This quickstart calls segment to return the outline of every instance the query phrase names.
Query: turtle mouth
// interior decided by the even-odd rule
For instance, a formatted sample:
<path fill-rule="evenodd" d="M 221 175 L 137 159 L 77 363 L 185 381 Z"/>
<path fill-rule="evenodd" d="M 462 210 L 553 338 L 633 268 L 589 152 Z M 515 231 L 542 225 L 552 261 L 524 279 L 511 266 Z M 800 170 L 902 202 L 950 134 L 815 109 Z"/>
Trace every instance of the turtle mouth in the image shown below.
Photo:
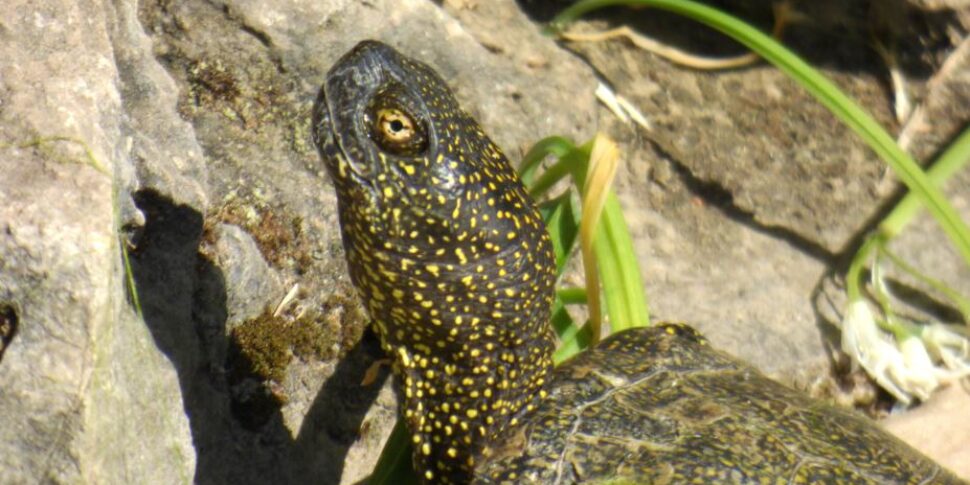
<path fill-rule="evenodd" d="M 378 157 L 376 151 L 370 144 L 364 123 L 367 100 L 383 79 L 380 68 L 372 63 L 354 58 L 348 54 L 337 63 L 328 74 L 327 79 L 320 91 L 314 107 L 313 116 L 314 140 L 332 173 L 336 172 L 345 178 L 345 173 L 348 169 L 359 179 L 366 181 L 375 177 L 378 170 L 377 163 Z"/>

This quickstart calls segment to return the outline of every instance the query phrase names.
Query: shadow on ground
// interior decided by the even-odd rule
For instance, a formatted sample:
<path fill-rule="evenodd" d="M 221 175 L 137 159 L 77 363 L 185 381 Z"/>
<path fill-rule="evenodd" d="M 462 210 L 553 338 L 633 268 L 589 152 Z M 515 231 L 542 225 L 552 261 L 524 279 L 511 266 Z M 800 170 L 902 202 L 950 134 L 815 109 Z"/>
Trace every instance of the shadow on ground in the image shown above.
<path fill-rule="evenodd" d="M 259 407 L 258 412 L 264 414 L 255 425 L 239 412 L 239 404 L 233 400 L 226 369 L 232 366 L 232 343 L 226 333 L 226 287 L 222 271 L 199 252 L 204 216 L 191 207 L 177 204 L 155 191 L 145 190 L 135 194 L 136 204 L 146 215 L 146 223 L 131 254 L 131 266 L 145 321 L 156 344 L 172 363 L 177 373 L 197 455 L 195 484 L 258 484 L 339 483 L 348 450 L 355 441 L 367 410 L 376 399 L 381 385 L 360 386 L 364 372 L 382 354 L 375 338 L 370 332 L 338 362 L 334 373 L 325 383 L 313 403 L 296 438 L 285 426 L 279 407 Z M 386 373 L 377 381 L 383 382 Z"/>
<path fill-rule="evenodd" d="M 873 49 L 873 39 L 878 39 L 897 51 L 899 66 L 908 78 L 926 80 L 934 71 L 934 60 L 946 54 L 951 47 L 945 31 L 948 26 L 959 25 L 959 12 L 945 8 L 917 10 L 904 0 L 886 0 L 879 2 L 864 0 L 849 0 L 838 2 L 798 2 L 794 4 L 795 20 L 786 22 L 783 37 L 785 45 L 816 67 L 882 76 L 887 68 Z M 718 32 L 683 16 L 658 9 L 617 6 L 591 12 L 585 17 L 606 22 L 600 29 L 628 25 L 639 33 L 671 47 L 701 56 L 714 58 L 740 55 L 748 52 L 744 47 Z M 740 18 L 766 33 L 772 32 L 776 16 L 774 9 L 780 2 L 773 0 L 708 0 L 703 3 Z M 535 22 L 545 24 L 575 1 L 559 0 L 516 0 L 520 7 Z"/>

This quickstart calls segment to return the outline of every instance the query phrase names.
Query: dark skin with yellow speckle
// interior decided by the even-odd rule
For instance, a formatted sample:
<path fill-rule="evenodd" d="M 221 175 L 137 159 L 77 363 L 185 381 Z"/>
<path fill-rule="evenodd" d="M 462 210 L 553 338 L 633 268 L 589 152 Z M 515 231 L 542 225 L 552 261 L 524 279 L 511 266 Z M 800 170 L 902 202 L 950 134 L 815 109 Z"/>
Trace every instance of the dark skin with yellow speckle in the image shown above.
<path fill-rule="evenodd" d="M 438 483 L 466 483 L 485 444 L 497 441 L 515 414 L 540 398 L 556 340 L 547 323 L 556 275 L 551 243 L 539 215 L 507 159 L 458 104 L 441 79 L 429 67 L 406 58 L 381 43 L 364 42 L 345 56 L 330 72 L 314 110 L 314 136 L 338 193 L 339 211 L 348 266 L 379 333 L 385 351 L 393 358 L 395 375 L 401 384 L 404 414 L 415 450 L 415 467 L 426 481 Z"/>
<path fill-rule="evenodd" d="M 610 337 L 552 372 L 554 336 L 548 322 L 556 274 L 550 242 L 538 213 L 504 155 L 458 105 L 447 86 L 432 69 L 374 41 L 363 41 L 331 69 L 314 108 L 313 136 L 337 190 L 341 226 L 350 274 L 374 321 L 386 352 L 392 357 L 403 400 L 403 412 L 414 446 L 414 465 L 424 483 L 962 483 L 958 478 L 862 417 L 809 398 L 766 378 L 752 367 L 709 347 L 697 332 L 685 325 L 666 325 L 628 330 Z"/>

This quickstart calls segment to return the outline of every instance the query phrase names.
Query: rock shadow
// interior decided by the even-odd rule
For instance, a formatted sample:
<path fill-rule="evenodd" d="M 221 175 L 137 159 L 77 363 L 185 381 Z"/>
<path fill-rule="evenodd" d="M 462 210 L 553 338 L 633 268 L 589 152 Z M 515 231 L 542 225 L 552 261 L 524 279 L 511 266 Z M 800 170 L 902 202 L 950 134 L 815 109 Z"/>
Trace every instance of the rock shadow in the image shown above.
<path fill-rule="evenodd" d="M 294 445 L 292 455 L 296 483 L 310 483 L 333 484 L 340 483 L 348 451 L 360 436 L 366 413 L 375 401 L 389 373 L 389 366 L 381 366 L 377 380 L 366 386 L 361 385 L 367 370 L 372 364 L 385 356 L 373 331 L 368 330 L 363 337 L 339 362 L 332 376 L 325 382 L 304 419 Z"/>
<path fill-rule="evenodd" d="M 10 345 L 13 339 L 17 335 L 19 320 L 18 313 L 12 304 L 0 302 L 0 362 L 2 362 L 3 355 L 5 351 Z"/>
<path fill-rule="evenodd" d="M 226 331 L 227 311 L 226 285 L 223 272 L 199 251 L 204 229 L 204 216 L 194 208 L 178 204 L 154 190 L 143 190 L 134 194 L 135 203 L 145 216 L 146 222 L 130 255 L 131 268 L 145 322 L 156 344 L 176 370 L 197 456 L 197 464 L 193 482 L 197 484 L 273 484 L 339 483 L 346 455 L 357 437 L 365 414 L 382 387 L 377 383 L 363 388 L 360 383 L 366 370 L 381 354 L 374 335 L 365 336 L 337 365 L 336 372 L 322 385 L 296 439 L 285 426 L 279 407 L 262 407 L 256 424 L 239 415 L 239 404 L 233 401 L 227 370 L 232 352 L 232 343 Z"/>

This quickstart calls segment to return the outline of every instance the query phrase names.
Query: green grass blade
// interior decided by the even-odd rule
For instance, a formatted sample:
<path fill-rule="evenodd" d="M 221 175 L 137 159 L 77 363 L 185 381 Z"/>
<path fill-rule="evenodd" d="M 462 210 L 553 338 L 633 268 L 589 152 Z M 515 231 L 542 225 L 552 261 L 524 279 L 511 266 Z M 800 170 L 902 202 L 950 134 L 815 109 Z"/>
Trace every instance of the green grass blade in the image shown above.
<path fill-rule="evenodd" d="M 591 340 L 591 336 L 588 325 L 579 326 L 575 324 L 569 315 L 561 301 L 557 299 L 554 305 L 551 320 L 552 324 L 560 336 L 561 344 L 556 350 L 553 356 L 553 360 L 556 365 L 579 353 L 583 350 L 588 347 Z"/>
<path fill-rule="evenodd" d="M 555 256 L 558 276 L 562 274 L 563 269 L 578 240 L 579 232 L 578 216 L 574 211 L 570 192 L 566 192 L 558 197 L 542 204 L 539 209 L 551 238 Z"/>
<path fill-rule="evenodd" d="M 607 199 L 602 216 L 595 246 L 596 257 L 599 267 L 606 305 L 606 311 L 610 318 L 611 331 L 616 332 L 628 328 L 650 325 L 649 312 L 640 272 L 640 268 L 629 232 L 616 194 L 611 191 Z"/>
<path fill-rule="evenodd" d="M 582 304 L 586 304 L 588 300 L 587 295 L 586 288 L 578 287 L 568 287 L 559 289 L 556 294 L 558 298 L 562 301 L 564 305 Z"/>
<path fill-rule="evenodd" d="M 936 187 L 942 187 L 945 181 L 955 173 L 967 165 L 970 160 L 970 127 L 967 127 L 961 134 L 932 164 L 927 172 L 927 176 Z M 898 234 L 909 223 L 922 207 L 921 200 L 914 192 L 909 192 L 883 220 L 879 225 L 879 229 L 886 237 L 891 238 Z"/>
<path fill-rule="evenodd" d="M 568 261 L 578 242 L 579 236 L 579 227 L 578 214 L 574 211 L 571 192 L 567 191 L 559 196 L 540 205 L 539 209 L 551 238 L 557 267 L 557 275 L 561 276 Z M 566 310 L 563 296 L 557 293 L 551 313 L 550 321 L 553 327 L 562 340 L 571 342 L 567 351 L 567 356 L 579 351 L 587 345 L 588 341 L 576 341 L 579 328 Z M 566 291 L 566 298 L 573 299 L 576 296 Z M 585 289 L 582 294 L 585 300 Z"/>
<path fill-rule="evenodd" d="M 557 183 L 570 175 L 575 179 L 580 179 L 585 175 L 586 165 L 589 154 L 588 150 L 584 151 L 581 147 L 569 152 L 548 168 L 534 181 L 529 188 L 529 194 L 535 199 L 539 199 Z M 577 183 L 577 187 L 582 187 L 582 183 Z"/>
<path fill-rule="evenodd" d="M 960 312 L 964 322 L 970 323 L 970 299 L 965 297 L 942 281 L 921 272 L 894 253 L 888 249 L 888 245 L 880 247 L 880 254 L 886 257 L 891 261 L 893 265 L 930 288 L 947 298 Z"/>
<path fill-rule="evenodd" d="M 573 142 L 566 138 L 558 136 L 551 136 L 537 142 L 524 157 L 519 167 L 519 174 L 524 184 L 528 187 L 532 185 L 535 172 L 538 168 L 541 161 L 550 155 L 561 158 L 571 151 L 575 149 Z"/>
<path fill-rule="evenodd" d="M 418 480 L 412 466 L 410 440 L 403 419 L 399 418 L 396 423 L 384 447 L 372 474 L 367 481 L 368 485 L 418 485 Z"/>
<path fill-rule="evenodd" d="M 885 130 L 870 116 L 831 82 L 775 40 L 738 19 L 710 7 L 687 0 L 585 0 L 572 5 L 553 20 L 552 27 L 558 28 L 590 11 L 608 6 L 625 5 L 649 6 L 673 12 L 691 18 L 726 34 L 749 48 L 777 67 L 802 85 L 820 102 L 858 134 L 894 171 L 899 178 L 923 202 L 957 248 L 966 263 L 970 266 L 970 230 L 937 188 L 932 184 L 916 162 L 900 148 Z"/>

